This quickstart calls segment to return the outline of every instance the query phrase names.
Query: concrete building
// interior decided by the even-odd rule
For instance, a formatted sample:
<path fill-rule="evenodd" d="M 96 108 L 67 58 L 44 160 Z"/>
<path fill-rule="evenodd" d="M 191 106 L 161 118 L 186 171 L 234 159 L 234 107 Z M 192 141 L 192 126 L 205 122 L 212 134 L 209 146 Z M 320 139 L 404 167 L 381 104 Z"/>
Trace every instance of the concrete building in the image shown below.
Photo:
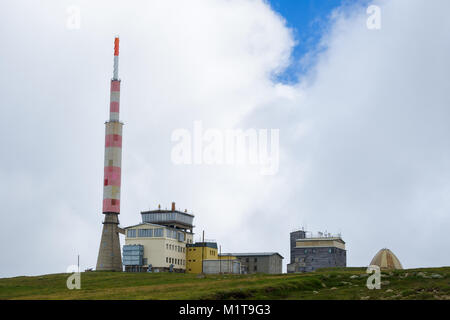
<path fill-rule="evenodd" d="M 203 260 L 203 273 L 208 274 L 241 274 L 241 264 L 239 260 L 235 258 L 231 259 L 225 259 Z"/>
<path fill-rule="evenodd" d="M 203 261 L 208 260 L 218 260 L 218 254 L 217 243 L 213 242 L 199 242 L 187 244 L 186 249 L 186 273 L 204 273 L 203 266 Z"/>
<path fill-rule="evenodd" d="M 345 244 L 340 235 L 333 236 L 333 235 L 326 233 L 319 233 L 318 236 L 312 237 L 314 236 L 307 237 L 305 231 L 299 230 L 300 231 L 295 231 L 290 234 L 290 251 L 291 253 L 290 262 L 287 266 L 287 273 L 302 272 L 308 272 L 313 271 L 319 268 L 340 267 L 346 267 L 346 253 Z"/>
<path fill-rule="evenodd" d="M 162 271 L 185 272 L 187 264 L 186 258 L 187 246 L 193 243 L 192 225 L 194 216 L 185 212 L 175 210 L 175 203 L 172 203 L 172 210 L 157 210 L 141 212 L 142 218 L 142 223 L 124 228 L 126 232 L 125 235 L 125 244 L 123 248 L 123 263 L 125 267 L 125 271 L 156 271 L 154 272 Z"/>
<path fill-rule="evenodd" d="M 244 273 L 255 273 L 278 274 L 282 274 L 282 263 L 283 257 L 279 253 L 273 252 L 264 252 L 262 253 L 226 253 L 221 255 L 221 259 L 226 259 L 227 256 L 236 257 L 240 262 Z"/>
<path fill-rule="evenodd" d="M 120 87 L 121 82 L 118 77 L 119 49 L 119 38 L 116 36 L 114 44 L 114 64 L 113 77 L 111 81 L 110 94 L 109 120 L 105 124 L 105 145 L 104 168 L 103 207 L 104 220 L 97 262 L 95 270 L 122 271 L 122 266 L 119 233 L 122 230 L 119 228 L 120 200 L 121 176 L 122 138 L 122 130 L 123 124 L 119 119 Z"/>

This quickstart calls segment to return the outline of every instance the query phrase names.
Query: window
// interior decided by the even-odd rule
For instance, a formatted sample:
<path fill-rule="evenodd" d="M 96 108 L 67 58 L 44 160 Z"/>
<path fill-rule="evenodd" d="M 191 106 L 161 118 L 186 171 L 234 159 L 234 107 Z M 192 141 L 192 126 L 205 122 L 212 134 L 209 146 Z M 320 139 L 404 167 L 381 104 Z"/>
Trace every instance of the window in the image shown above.
<path fill-rule="evenodd" d="M 257 271 L 257 266 L 255 265 L 254 267 L 254 271 Z"/>
<path fill-rule="evenodd" d="M 134 238 L 136 237 L 136 229 L 131 229 L 127 230 L 127 237 Z"/>
<path fill-rule="evenodd" d="M 153 235 L 153 229 L 138 229 L 138 237 L 152 237 Z"/>
<path fill-rule="evenodd" d="M 107 186 L 108 184 L 108 179 L 104 179 L 104 186 Z"/>
<path fill-rule="evenodd" d="M 167 229 L 167 237 L 174 239 L 177 239 L 177 232 L 174 230 Z"/>
<path fill-rule="evenodd" d="M 111 205 L 114 206 L 116 205 L 116 199 L 111 199 Z"/>
<path fill-rule="evenodd" d="M 163 230 L 165 229 L 161 228 L 157 228 L 159 229 L 154 229 L 154 237 L 163 237 Z"/>
<path fill-rule="evenodd" d="M 168 257 L 166 257 L 166 263 L 168 263 Z"/>
<path fill-rule="evenodd" d="M 256 263 L 257 262 L 257 258 L 254 258 L 254 262 Z"/>

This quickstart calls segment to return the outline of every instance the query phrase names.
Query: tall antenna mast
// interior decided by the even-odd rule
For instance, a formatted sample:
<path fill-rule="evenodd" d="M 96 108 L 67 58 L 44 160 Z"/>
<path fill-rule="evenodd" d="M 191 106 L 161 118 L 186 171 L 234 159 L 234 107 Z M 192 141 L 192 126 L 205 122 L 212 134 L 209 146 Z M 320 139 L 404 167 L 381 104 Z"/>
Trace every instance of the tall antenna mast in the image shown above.
<path fill-rule="evenodd" d="M 105 146 L 104 169 L 103 206 L 104 221 L 101 240 L 97 262 L 96 270 L 123 271 L 121 256 L 119 233 L 119 221 L 118 217 L 120 213 L 121 166 L 122 152 L 122 131 L 123 123 L 119 122 L 120 100 L 120 81 L 118 76 L 119 54 L 119 36 L 114 38 L 114 58 L 113 77 L 111 81 L 109 121 L 105 122 Z"/>

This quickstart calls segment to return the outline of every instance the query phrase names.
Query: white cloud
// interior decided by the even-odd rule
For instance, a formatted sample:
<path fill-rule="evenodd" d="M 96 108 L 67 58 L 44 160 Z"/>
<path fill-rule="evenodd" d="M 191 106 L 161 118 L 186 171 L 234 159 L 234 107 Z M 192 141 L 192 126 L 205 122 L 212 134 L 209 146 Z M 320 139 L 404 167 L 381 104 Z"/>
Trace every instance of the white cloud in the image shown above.
<path fill-rule="evenodd" d="M 119 32 L 121 39 L 122 118 L 125 122 L 123 147 L 122 226 L 139 222 L 139 211 L 176 201 L 178 207 L 194 211 L 197 236 L 204 228 L 207 238 L 216 238 L 224 251 L 278 251 L 289 261 L 288 235 L 291 229 L 305 223 L 314 230 L 342 231 L 349 250 L 349 265 L 366 265 L 380 247 L 389 246 L 406 267 L 449 264 L 448 257 L 437 252 L 446 252 L 449 244 L 444 232 L 448 227 L 449 154 L 448 150 L 449 86 L 448 77 L 450 45 L 447 35 L 450 28 L 444 12 L 450 5 L 445 0 L 431 6 L 424 1 L 375 2 L 382 7 L 382 30 L 367 31 L 365 7 L 349 7 L 335 15 L 335 23 L 323 40 L 325 50 L 315 59 L 317 63 L 297 86 L 274 83 L 273 76 L 288 64 L 294 40 L 283 20 L 262 1 L 135 1 L 133 6 L 117 1 L 78 1 L 81 11 L 81 30 L 65 29 L 66 6 L 74 3 L 19 1 L 9 3 L 1 13 L 2 47 L 0 54 L 2 118 L 7 125 L 0 127 L 0 141 L 6 152 L 2 153 L 0 174 L 3 199 L 1 244 L 2 254 L 1 275 L 35 274 L 61 271 L 74 262 L 77 251 L 82 255 L 82 268 L 95 266 L 100 238 L 103 161 L 103 123 L 107 117 L 109 79 L 112 74 L 113 36 Z M 280 168 L 277 176 L 261 176 L 253 167 L 173 166 L 170 160 L 172 130 L 179 128 L 191 129 L 194 120 L 201 120 L 206 127 L 280 128 Z M 37 263 L 22 260 L 27 251 Z"/>

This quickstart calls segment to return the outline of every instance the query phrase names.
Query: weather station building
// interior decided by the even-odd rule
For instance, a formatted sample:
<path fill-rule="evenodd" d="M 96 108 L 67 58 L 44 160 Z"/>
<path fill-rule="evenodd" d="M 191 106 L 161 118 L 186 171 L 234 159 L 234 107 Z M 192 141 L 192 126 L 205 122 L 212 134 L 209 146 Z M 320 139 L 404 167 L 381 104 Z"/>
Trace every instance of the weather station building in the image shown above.
<path fill-rule="evenodd" d="M 336 235 L 332 235 L 328 233 L 323 233 L 319 232 L 317 236 L 307 236 L 307 231 L 302 230 L 298 230 L 290 233 L 290 253 L 291 255 L 290 262 L 287 266 L 287 273 L 306 272 L 314 271 L 320 268 L 341 267 L 346 267 L 346 254 L 345 243 L 340 234 Z"/>
<path fill-rule="evenodd" d="M 187 246 L 193 243 L 193 221 L 194 215 L 176 210 L 173 202 L 171 210 L 161 210 L 160 207 L 156 210 L 141 212 L 142 222 L 139 224 L 131 226 L 125 228 L 125 244 L 123 247 L 123 263 L 125 271 L 138 272 L 152 271 L 157 272 L 167 271 L 176 272 L 185 272 L 187 264 L 186 258 Z"/>

